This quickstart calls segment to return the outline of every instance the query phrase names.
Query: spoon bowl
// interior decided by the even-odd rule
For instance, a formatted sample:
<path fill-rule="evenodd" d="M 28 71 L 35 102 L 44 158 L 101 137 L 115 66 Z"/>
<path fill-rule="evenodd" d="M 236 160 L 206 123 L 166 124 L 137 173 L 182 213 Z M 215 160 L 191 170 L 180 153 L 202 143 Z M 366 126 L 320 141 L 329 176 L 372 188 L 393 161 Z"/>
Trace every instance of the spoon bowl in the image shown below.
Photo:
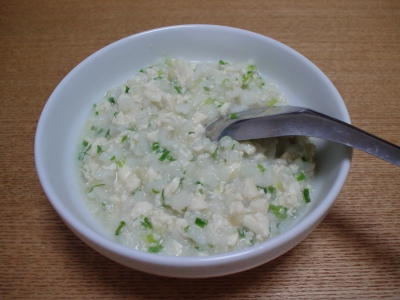
<path fill-rule="evenodd" d="M 343 144 L 350 147 L 356 148 L 370 154 L 394 164 L 400 167 L 400 147 L 364 131 L 352 125 L 326 115 L 307 108 L 295 106 L 275 106 L 277 107 L 255 108 L 232 114 L 223 117 L 209 124 L 206 131 L 207 136 L 213 141 L 218 140 L 224 136 L 229 136 L 236 140 L 246 140 L 287 136 L 305 136 L 323 139 Z"/>

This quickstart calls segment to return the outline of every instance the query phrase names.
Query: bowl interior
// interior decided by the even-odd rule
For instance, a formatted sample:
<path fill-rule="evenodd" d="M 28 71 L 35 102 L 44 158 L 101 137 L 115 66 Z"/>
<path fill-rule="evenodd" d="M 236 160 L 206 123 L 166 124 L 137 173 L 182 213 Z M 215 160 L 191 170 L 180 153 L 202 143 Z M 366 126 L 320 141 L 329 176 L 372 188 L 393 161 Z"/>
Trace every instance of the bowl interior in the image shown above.
<path fill-rule="evenodd" d="M 168 56 L 173 58 L 180 57 L 193 61 L 217 61 L 221 59 L 231 61 L 242 61 L 253 59 L 259 70 L 265 78 L 276 83 L 286 96 L 290 104 L 308 107 L 346 122 L 350 122 L 347 110 L 338 92 L 326 76 L 313 64 L 304 57 L 290 48 L 276 41 L 260 35 L 246 31 L 227 27 L 207 25 L 187 25 L 157 29 L 122 39 L 100 50 L 85 60 L 67 75 L 51 95 L 43 111 L 38 125 L 35 143 L 35 156 L 38 173 L 44 189 L 52 204 L 63 219 L 75 231 L 79 231 L 86 238 L 95 236 L 97 242 L 108 243 L 109 238 L 105 236 L 98 224 L 88 213 L 78 188 L 76 167 L 77 159 L 76 147 L 79 134 L 93 104 L 99 101 L 108 90 L 122 83 L 158 58 Z M 343 185 L 349 169 L 351 157 L 351 149 L 338 144 L 317 140 L 317 169 L 314 192 L 312 192 L 313 202 L 308 211 L 308 215 L 314 213 L 315 219 L 328 211 Z"/>

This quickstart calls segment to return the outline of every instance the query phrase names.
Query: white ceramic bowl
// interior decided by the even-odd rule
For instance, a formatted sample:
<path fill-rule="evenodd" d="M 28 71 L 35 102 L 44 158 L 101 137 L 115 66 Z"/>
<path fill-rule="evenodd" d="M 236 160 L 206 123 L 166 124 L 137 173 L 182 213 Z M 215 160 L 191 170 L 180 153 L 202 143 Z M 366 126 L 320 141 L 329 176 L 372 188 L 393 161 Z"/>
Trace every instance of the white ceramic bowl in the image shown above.
<path fill-rule="evenodd" d="M 308 107 L 347 122 L 351 122 L 343 100 L 331 82 L 314 64 L 294 50 L 270 38 L 251 32 L 228 27 L 209 25 L 184 25 L 157 29 L 134 35 L 118 41 L 98 51 L 83 61 L 64 78 L 51 95 L 44 108 L 38 124 L 35 142 L 35 158 L 37 170 L 43 188 L 52 205 L 63 220 L 73 232 L 96 251 L 117 262 L 137 270 L 165 276 L 193 278 L 221 276 L 249 269 L 270 261 L 286 252 L 303 240 L 324 218 L 333 204 L 341 189 L 349 172 L 352 153 L 351 149 L 341 145 L 323 141 L 317 141 L 315 190 L 311 193 L 313 200 L 303 217 L 299 218 L 294 226 L 285 232 L 265 242 L 245 250 L 204 257 L 176 257 L 145 253 L 122 246 L 106 236 L 94 219 L 88 212 L 78 188 L 75 150 L 79 133 L 94 103 L 99 101 L 106 91 L 120 84 L 159 57 L 180 57 L 194 61 L 217 61 L 221 59 L 231 61 L 245 61 L 253 58 L 259 70 L 265 78 L 278 84 L 288 100 L 290 104 Z"/>

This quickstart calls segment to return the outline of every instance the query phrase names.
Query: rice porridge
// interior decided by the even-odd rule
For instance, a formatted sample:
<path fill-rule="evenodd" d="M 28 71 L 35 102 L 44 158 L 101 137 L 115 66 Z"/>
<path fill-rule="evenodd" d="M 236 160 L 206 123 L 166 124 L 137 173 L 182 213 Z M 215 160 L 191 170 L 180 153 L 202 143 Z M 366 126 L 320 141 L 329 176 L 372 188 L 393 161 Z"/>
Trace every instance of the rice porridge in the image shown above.
<path fill-rule="evenodd" d="M 283 105 L 287 103 L 275 84 L 263 80 L 252 61 L 233 63 L 223 61 L 194 63 L 181 59 L 162 58 L 139 72 L 120 86 L 108 91 L 100 102 L 94 105 L 79 141 L 79 177 L 84 195 L 91 213 L 99 220 L 107 233 L 123 245 L 143 251 L 178 256 L 194 256 L 216 254 L 250 247 L 278 234 L 287 227 L 310 200 L 311 180 L 314 168 L 313 157 L 315 148 L 308 138 L 297 137 L 238 142 L 226 136 L 218 142 L 211 142 L 205 135 L 205 125 L 225 114 L 235 118 L 237 112 L 250 108 Z"/>

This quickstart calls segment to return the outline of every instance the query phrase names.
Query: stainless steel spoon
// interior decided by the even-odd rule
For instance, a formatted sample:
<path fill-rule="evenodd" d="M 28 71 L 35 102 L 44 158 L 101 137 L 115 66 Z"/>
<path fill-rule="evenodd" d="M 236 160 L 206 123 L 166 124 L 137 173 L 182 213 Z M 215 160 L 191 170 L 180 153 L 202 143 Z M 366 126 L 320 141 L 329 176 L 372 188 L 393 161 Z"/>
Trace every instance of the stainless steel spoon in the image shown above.
<path fill-rule="evenodd" d="M 225 116 L 211 123 L 207 126 L 206 133 L 207 137 L 214 141 L 218 140 L 224 136 L 229 136 L 236 140 L 246 140 L 286 136 L 295 136 L 299 135 L 318 138 L 332 141 L 359 149 L 396 165 L 400 167 L 400 147 L 364 131 L 356 127 L 349 124 L 328 116 L 306 108 L 293 106 L 279 106 L 268 108 L 255 108 Z"/>

